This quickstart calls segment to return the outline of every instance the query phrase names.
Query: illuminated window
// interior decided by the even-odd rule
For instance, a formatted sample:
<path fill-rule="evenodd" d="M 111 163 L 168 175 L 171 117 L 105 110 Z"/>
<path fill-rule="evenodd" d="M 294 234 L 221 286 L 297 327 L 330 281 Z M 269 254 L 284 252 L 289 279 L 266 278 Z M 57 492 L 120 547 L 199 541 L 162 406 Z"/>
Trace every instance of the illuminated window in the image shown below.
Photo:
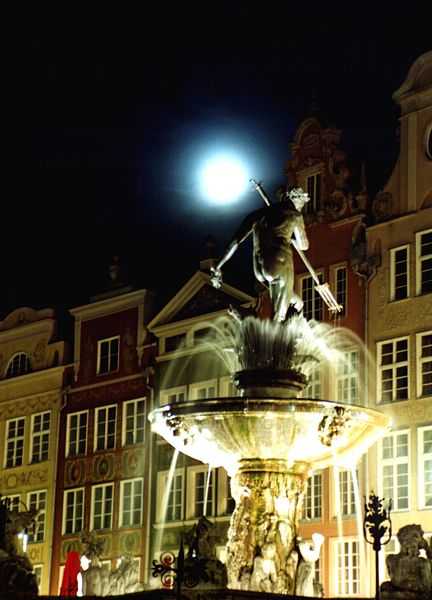
<path fill-rule="evenodd" d="M 306 178 L 306 190 L 310 199 L 308 203 L 306 203 L 305 208 L 306 213 L 313 213 L 319 211 L 321 207 L 321 173 L 316 173 L 311 175 Z"/>
<path fill-rule="evenodd" d="M 165 498 L 168 493 L 168 497 L 166 501 L 166 515 L 162 515 L 163 507 L 163 501 L 159 502 L 157 508 L 157 521 L 163 523 L 165 520 L 170 522 L 183 520 L 184 510 L 184 469 L 181 468 L 174 471 L 169 491 L 166 489 L 169 484 L 169 471 L 158 472 L 158 496 L 160 499 Z"/>
<path fill-rule="evenodd" d="M 417 294 L 423 294 L 432 292 L 432 229 L 430 229 L 416 234 L 416 262 Z"/>
<path fill-rule="evenodd" d="M 86 454 L 87 435 L 88 417 L 88 410 L 76 413 L 72 413 L 67 416 L 66 454 L 67 457 L 72 457 Z"/>
<path fill-rule="evenodd" d="M 380 454 L 381 458 L 380 465 L 379 479 L 378 483 L 382 497 L 392 500 L 394 511 L 409 510 L 409 483 L 410 479 L 409 456 L 409 430 L 393 432 L 385 437 L 380 441 Z"/>
<path fill-rule="evenodd" d="M 337 267 L 335 270 L 335 291 L 336 299 L 337 303 L 343 307 L 341 312 L 337 313 L 341 316 L 344 316 L 346 313 L 347 297 L 347 267 Z"/>
<path fill-rule="evenodd" d="M 323 302 L 321 297 L 315 288 L 315 284 L 312 276 L 304 276 L 300 278 L 301 297 L 304 304 L 303 309 L 303 315 L 307 320 L 314 319 L 320 322 L 323 318 Z M 323 273 L 317 273 L 320 283 L 323 283 Z"/>
<path fill-rule="evenodd" d="M 338 362 L 336 374 L 336 379 L 337 401 L 342 403 L 357 404 L 359 403 L 359 353 L 356 349 L 351 351 L 346 351 L 342 353 L 342 359 Z"/>
<path fill-rule="evenodd" d="M 308 384 L 304 389 L 302 394 L 304 398 L 318 399 L 322 399 L 322 371 L 319 365 L 312 368 L 309 377 Z"/>
<path fill-rule="evenodd" d="M 337 570 L 337 577 L 335 583 L 335 593 L 340 596 L 355 596 L 360 594 L 360 583 L 361 579 L 360 568 L 359 541 L 350 539 L 352 540 L 335 541 L 336 566 Z"/>
<path fill-rule="evenodd" d="M 98 341 L 97 371 L 98 375 L 106 374 L 108 373 L 117 371 L 119 367 L 119 355 L 120 337 L 118 336 Z"/>
<path fill-rule="evenodd" d="M 432 396 L 432 331 L 422 333 L 417 335 L 417 373 L 418 395 L 421 397 Z"/>
<path fill-rule="evenodd" d="M 79 533 L 82 531 L 84 524 L 84 488 L 76 488 L 64 492 L 63 519 L 63 534 L 74 534 Z"/>
<path fill-rule="evenodd" d="M 219 392 L 219 397 L 235 397 L 239 395 L 239 391 L 237 387 L 232 380 L 231 376 L 220 377 Z"/>
<path fill-rule="evenodd" d="M 121 481 L 120 486 L 120 527 L 130 527 L 142 525 L 143 495 L 143 478 L 137 478 L 135 479 Z"/>
<path fill-rule="evenodd" d="M 208 468 L 193 467 L 189 469 L 189 474 L 191 478 L 191 494 L 193 499 L 192 503 L 193 507 L 193 517 L 208 516 L 213 516 L 215 512 L 215 485 L 216 475 L 213 468 L 210 472 L 210 478 Z M 205 504 L 206 498 L 207 500 L 207 504 Z"/>
<path fill-rule="evenodd" d="M 31 371 L 31 364 L 29 356 L 25 353 L 16 353 L 11 359 L 8 364 L 6 372 L 6 377 L 9 378 L 18 376 L 23 375 Z"/>
<path fill-rule="evenodd" d="M 123 408 L 123 445 L 131 445 L 145 442 L 144 441 L 145 425 L 145 399 L 136 399 L 124 403 Z"/>
<path fill-rule="evenodd" d="M 25 417 L 13 419 L 6 421 L 6 446 L 5 467 L 8 468 L 20 466 L 23 464 L 24 433 L 25 429 Z"/>
<path fill-rule="evenodd" d="M 112 449 L 115 447 L 116 425 L 116 418 L 117 408 L 115 404 L 110 406 L 97 408 L 95 416 L 95 430 L 94 449 L 95 451 Z"/>
<path fill-rule="evenodd" d="M 41 564 L 35 565 L 37 564 L 33 565 L 33 573 L 35 574 L 36 580 L 38 587 L 39 593 L 41 593 L 41 586 L 43 569 L 43 565 Z"/>
<path fill-rule="evenodd" d="M 409 395 L 409 357 L 408 338 L 400 338 L 378 343 L 378 396 L 379 402 L 386 403 L 394 402 L 408 399 Z"/>
<path fill-rule="evenodd" d="M 217 380 L 208 381 L 196 383 L 190 385 L 190 399 L 192 400 L 207 399 L 216 397 L 217 391 Z"/>
<path fill-rule="evenodd" d="M 14 510 L 19 511 L 21 507 L 21 505 L 20 494 L 16 495 L 3 496 L 4 499 L 8 500 L 9 504 L 9 510 Z"/>
<path fill-rule="evenodd" d="M 304 501 L 303 518 L 311 520 L 314 519 L 321 519 L 322 515 L 322 473 L 315 473 L 310 477 L 308 478 L 306 495 Z"/>
<path fill-rule="evenodd" d="M 27 496 L 27 505 L 30 511 L 33 509 L 37 511 L 34 527 L 30 529 L 28 542 L 31 543 L 43 542 L 45 537 L 45 520 L 46 510 L 47 494 L 46 490 L 30 492 Z"/>
<path fill-rule="evenodd" d="M 397 248 L 391 249 L 390 254 L 390 301 L 400 300 L 409 297 L 409 246 L 407 245 Z"/>
<path fill-rule="evenodd" d="M 91 515 L 91 529 L 99 530 L 100 529 L 111 529 L 112 527 L 113 504 L 114 486 L 111 482 L 106 484 L 92 486 Z"/>
<path fill-rule="evenodd" d="M 182 402 L 186 400 L 186 386 L 179 387 L 161 390 L 160 395 L 160 406 L 167 404 L 173 404 L 178 402 Z"/>
<path fill-rule="evenodd" d="M 355 515 L 356 511 L 355 492 L 354 488 L 355 484 L 351 471 L 342 469 L 336 471 L 337 475 L 336 478 L 339 496 L 339 505 L 337 509 L 342 516 L 348 516 Z"/>
<path fill-rule="evenodd" d="M 432 425 L 418 428 L 418 444 L 419 494 L 419 508 L 432 508 Z"/>
<path fill-rule="evenodd" d="M 31 438 L 31 442 L 30 463 L 36 463 L 48 460 L 50 431 L 50 412 L 48 411 L 38 414 L 32 415 L 31 422 L 31 427 L 32 431 Z"/>

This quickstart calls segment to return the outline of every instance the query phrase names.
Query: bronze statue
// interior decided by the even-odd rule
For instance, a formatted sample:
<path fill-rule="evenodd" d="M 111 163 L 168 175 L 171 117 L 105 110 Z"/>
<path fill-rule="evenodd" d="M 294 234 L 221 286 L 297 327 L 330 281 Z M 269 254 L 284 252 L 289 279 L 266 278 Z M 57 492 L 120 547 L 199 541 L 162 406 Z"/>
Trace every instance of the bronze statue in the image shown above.
<path fill-rule="evenodd" d="M 215 287 L 220 287 L 222 279 L 221 268 L 233 255 L 241 244 L 253 233 L 253 264 L 255 277 L 261 283 L 268 287 L 273 308 L 275 321 L 284 321 L 286 317 L 289 306 L 293 305 L 296 310 L 300 311 L 303 305 L 302 301 L 294 291 L 294 276 L 292 252 L 292 240 L 295 239 L 297 247 L 301 250 L 308 250 L 309 244 L 301 211 L 308 197 L 302 190 L 296 189 L 281 196 L 281 201 L 276 204 L 269 204 L 247 216 L 235 234 L 224 255 L 212 272 L 213 276 L 212 282 Z"/>

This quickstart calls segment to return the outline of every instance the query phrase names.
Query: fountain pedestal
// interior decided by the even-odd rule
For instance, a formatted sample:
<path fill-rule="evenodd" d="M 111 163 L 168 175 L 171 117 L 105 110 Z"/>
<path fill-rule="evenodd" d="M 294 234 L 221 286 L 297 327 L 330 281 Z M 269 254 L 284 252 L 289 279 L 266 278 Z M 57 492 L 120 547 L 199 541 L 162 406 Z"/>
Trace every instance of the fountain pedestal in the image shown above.
<path fill-rule="evenodd" d="M 293 468 L 288 468 L 287 462 L 283 460 L 248 459 L 241 461 L 238 471 L 232 481 L 231 492 L 236 502 L 236 506 L 228 533 L 227 558 L 228 584 L 231 589 L 237 589 L 270 593 L 289 594 L 294 593 L 296 586 L 296 575 L 299 559 L 299 554 L 296 545 L 298 521 L 306 485 L 308 465 L 299 463 Z"/>

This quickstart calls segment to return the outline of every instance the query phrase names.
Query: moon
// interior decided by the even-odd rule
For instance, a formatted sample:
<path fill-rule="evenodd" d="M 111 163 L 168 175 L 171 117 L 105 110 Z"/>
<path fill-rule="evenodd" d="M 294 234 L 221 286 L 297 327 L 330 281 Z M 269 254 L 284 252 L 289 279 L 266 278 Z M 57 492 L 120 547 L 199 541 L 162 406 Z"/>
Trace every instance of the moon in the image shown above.
<path fill-rule="evenodd" d="M 210 201 L 220 204 L 227 204 L 236 201 L 247 187 L 248 179 L 245 167 L 240 160 L 235 157 L 224 155 L 219 155 L 208 160 L 203 166 L 201 174 L 201 187 L 204 194 Z"/>

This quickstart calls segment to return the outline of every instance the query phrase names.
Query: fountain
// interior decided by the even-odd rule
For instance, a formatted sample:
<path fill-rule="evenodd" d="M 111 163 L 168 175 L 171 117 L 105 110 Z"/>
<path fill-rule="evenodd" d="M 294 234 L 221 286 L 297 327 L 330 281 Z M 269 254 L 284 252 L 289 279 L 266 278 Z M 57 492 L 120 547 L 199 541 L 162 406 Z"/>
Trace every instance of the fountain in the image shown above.
<path fill-rule="evenodd" d="M 243 317 L 233 312 L 221 327 L 217 353 L 230 363 L 234 381 L 242 394 L 236 397 L 180 402 L 154 410 L 150 415 L 151 427 L 176 449 L 213 467 L 223 466 L 231 477 L 231 492 L 236 504 L 228 533 L 226 561 L 229 588 L 283 594 L 313 595 L 313 563 L 319 555 L 321 536 L 314 536 L 312 546 L 298 540 L 298 524 L 308 477 L 313 469 L 321 469 L 334 464 L 350 468 L 388 428 L 388 418 L 377 411 L 360 406 L 300 397 L 314 365 L 325 362 L 330 365 L 342 357 L 341 344 L 337 330 L 319 323 L 309 322 L 301 315 L 301 301 L 293 292 L 292 244 L 299 251 L 307 266 L 312 269 L 302 253 L 308 246 L 301 211 L 307 196 L 300 190 L 293 190 L 280 204 L 266 206 L 246 219 L 213 273 L 213 285 L 220 285 L 222 266 L 250 232 L 254 237 L 254 269 L 258 280 L 268 285 L 274 318 L 266 320 L 250 315 Z M 315 287 L 332 312 L 340 309 L 326 284 Z"/>

